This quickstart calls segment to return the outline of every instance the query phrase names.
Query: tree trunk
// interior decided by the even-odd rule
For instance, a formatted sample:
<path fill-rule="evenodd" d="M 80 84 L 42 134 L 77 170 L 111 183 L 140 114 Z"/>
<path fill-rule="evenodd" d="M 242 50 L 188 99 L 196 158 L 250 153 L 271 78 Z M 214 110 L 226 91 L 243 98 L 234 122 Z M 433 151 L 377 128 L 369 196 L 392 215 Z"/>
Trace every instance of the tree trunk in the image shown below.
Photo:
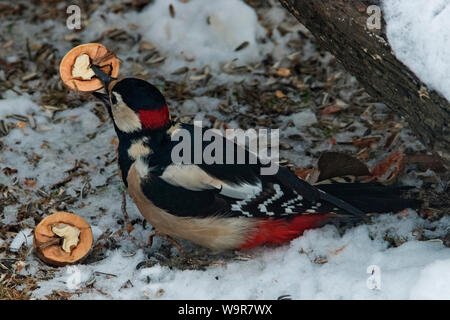
<path fill-rule="evenodd" d="M 385 29 L 385 21 L 381 18 L 381 29 L 368 30 L 367 23 L 369 16 L 366 10 L 369 5 L 380 3 L 376 0 L 279 0 L 294 16 L 314 34 L 319 44 L 334 55 L 342 63 L 345 68 L 357 78 L 371 96 L 384 103 L 407 120 L 411 128 L 429 150 L 439 154 L 448 167 L 450 163 L 450 103 L 438 93 L 429 89 L 412 71 L 396 58 L 387 40 Z"/>

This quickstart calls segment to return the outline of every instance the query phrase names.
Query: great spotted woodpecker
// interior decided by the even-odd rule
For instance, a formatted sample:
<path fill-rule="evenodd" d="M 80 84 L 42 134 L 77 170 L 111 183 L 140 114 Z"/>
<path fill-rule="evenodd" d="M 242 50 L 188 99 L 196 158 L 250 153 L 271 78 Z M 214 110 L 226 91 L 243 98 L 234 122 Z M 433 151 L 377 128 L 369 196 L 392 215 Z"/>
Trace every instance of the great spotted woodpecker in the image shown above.
<path fill-rule="evenodd" d="M 260 175 L 262 164 L 179 164 L 172 162 L 171 153 L 177 142 L 170 139 L 178 127 L 194 132 L 192 125 L 171 122 L 165 98 L 157 88 L 146 81 L 136 78 L 112 79 L 96 67 L 91 67 L 103 83 L 106 93 L 93 93 L 104 102 L 113 121 L 115 130 L 119 139 L 118 158 L 121 175 L 131 197 L 146 220 L 162 234 L 189 240 L 200 245 L 214 249 L 245 249 L 268 243 L 278 244 L 298 237 L 307 229 L 318 227 L 337 219 L 362 219 L 367 213 L 397 211 L 415 205 L 415 201 L 400 198 L 397 189 L 374 184 L 351 183 L 347 184 L 324 184 L 313 186 L 302 180 L 287 168 L 280 168 L 275 175 Z M 240 147 L 234 144 L 235 151 Z"/>

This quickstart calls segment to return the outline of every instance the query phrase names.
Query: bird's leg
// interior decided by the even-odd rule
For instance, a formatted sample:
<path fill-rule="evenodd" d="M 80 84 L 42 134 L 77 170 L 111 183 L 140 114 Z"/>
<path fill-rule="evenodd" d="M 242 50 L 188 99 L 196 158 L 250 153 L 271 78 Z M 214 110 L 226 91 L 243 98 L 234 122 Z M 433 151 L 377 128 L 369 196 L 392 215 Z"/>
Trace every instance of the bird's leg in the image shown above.
<path fill-rule="evenodd" d="M 149 246 L 152 246 L 153 242 L 153 238 L 156 236 L 158 236 L 165 239 L 167 241 L 174 247 L 178 250 L 180 254 L 184 257 L 186 256 L 186 254 L 184 250 L 180 244 L 174 239 L 168 235 L 166 234 L 164 234 L 157 230 L 155 230 L 149 237 Z"/>
<path fill-rule="evenodd" d="M 126 195 L 125 191 L 122 191 L 122 212 L 124 216 L 124 226 L 128 234 L 132 233 L 131 232 L 134 228 L 130 221 L 129 216 L 126 209 Z"/>

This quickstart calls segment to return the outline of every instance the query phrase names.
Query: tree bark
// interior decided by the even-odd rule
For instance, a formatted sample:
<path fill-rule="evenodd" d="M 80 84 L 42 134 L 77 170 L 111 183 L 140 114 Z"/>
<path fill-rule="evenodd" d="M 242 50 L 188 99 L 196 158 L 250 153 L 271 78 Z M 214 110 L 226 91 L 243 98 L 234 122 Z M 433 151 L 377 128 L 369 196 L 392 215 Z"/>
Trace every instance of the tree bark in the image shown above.
<path fill-rule="evenodd" d="M 387 40 L 385 29 L 385 21 L 381 18 L 381 29 L 369 30 L 367 26 L 367 6 L 374 4 L 379 5 L 380 1 L 376 0 L 279 0 L 283 6 L 293 14 L 301 23 L 307 27 L 316 38 L 320 45 L 335 56 L 351 74 L 357 78 L 371 96 L 384 103 L 407 120 L 411 128 L 428 149 L 439 154 L 448 167 L 450 166 L 450 103 L 437 92 L 430 89 L 407 67 L 396 58 Z"/>

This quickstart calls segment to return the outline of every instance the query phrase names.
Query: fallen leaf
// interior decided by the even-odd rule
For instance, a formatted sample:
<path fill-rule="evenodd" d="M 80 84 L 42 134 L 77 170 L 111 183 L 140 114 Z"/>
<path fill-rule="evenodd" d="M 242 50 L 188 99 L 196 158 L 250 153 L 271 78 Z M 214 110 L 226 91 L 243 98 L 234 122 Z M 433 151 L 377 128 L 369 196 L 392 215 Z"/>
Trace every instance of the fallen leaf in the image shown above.
<path fill-rule="evenodd" d="M 359 138 L 353 138 L 353 142 L 352 140 L 354 146 L 360 148 L 365 147 L 370 148 L 372 144 L 376 143 L 378 140 L 378 138 L 374 137 L 366 137 L 368 138 L 363 138 L 357 139 Z"/>
<path fill-rule="evenodd" d="M 360 176 L 366 176 L 370 175 L 370 171 L 364 163 L 358 159 L 352 156 L 345 153 L 339 152 L 324 152 L 320 157 L 317 163 L 317 169 L 319 170 L 320 174 L 317 181 L 320 181 L 336 177 L 341 177 L 349 175 L 357 177 Z"/>
<path fill-rule="evenodd" d="M 171 17 L 174 18 L 175 16 L 175 10 L 173 5 L 171 3 L 169 6 L 169 12 Z"/>
<path fill-rule="evenodd" d="M 364 148 L 360 150 L 357 154 L 358 158 L 362 160 L 363 161 L 367 161 L 369 157 L 369 154 L 367 148 Z"/>
<path fill-rule="evenodd" d="M 134 230 L 134 226 L 130 223 L 127 223 L 126 229 L 128 234 L 129 234 Z"/>
<path fill-rule="evenodd" d="M 117 137 L 115 137 L 111 139 L 110 144 L 113 145 L 117 146 L 119 143 L 119 141 Z"/>
<path fill-rule="evenodd" d="M 292 74 L 291 73 L 290 69 L 286 68 L 279 68 L 277 72 L 278 75 L 282 77 L 288 77 Z"/>
<path fill-rule="evenodd" d="M 286 97 L 284 93 L 280 90 L 276 90 L 275 92 L 275 96 L 280 99 L 282 99 Z"/>
<path fill-rule="evenodd" d="M 342 109 L 339 106 L 335 105 L 331 105 L 326 107 L 321 111 L 322 115 L 329 115 L 340 111 Z"/>
<path fill-rule="evenodd" d="M 312 170 L 313 169 L 295 169 L 294 173 L 299 177 L 304 180 L 306 180 L 306 179 L 308 175 Z"/>
<path fill-rule="evenodd" d="M 398 137 L 399 136 L 399 132 L 397 132 L 399 131 L 395 132 L 389 136 L 386 140 L 384 147 L 386 149 L 390 147 Z"/>
<path fill-rule="evenodd" d="M 11 40 L 7 41 L 7 42 L 3 44 L 3 48 L 7 48 L 11 46 L 14 42 L 14 40 Z"/>
<path fill-rule="evenodd" d="M 18 173 L 18 170 L 17 169 L 13 169 L 8 167 L 6 167 L 2 169 L 2 172 L 7 176 L 8 176 Z"/>
<path fill-rule="evenodd" d="M 328 262 L 328 259 L 325 257 L 316 257 L 314 261 L 315 264 L 324 264 Z"/>
<path fill-rule="evenodd" d="M 425 171 L 429 169 L 430 169 L 436 172 L 442 172 L 446 171 L 446 169 L 443 163 L 438 155 L 416 154 L 418 155 L 409 155 L 405 157 L 405 163 L 417 165 L 417 166 L 421 171 Z"/>
<path fill-rule="evenodd" d="M 330 143 L 334 146 L 338 145 L 337 144 L 337 142 L 335 138 L 334 137 L 330 137 L 332 138 L 329 138 Z"/>
<path fill-rule="evenodd" d="M 379 182 L 387 182 L 391 181 L 397 177 L 401 172 L 404 168 L 404 154 L 401 152 L 395 152 L 390 155 L 384 160 L 380 162 L 373 167 L 371 171 L 372 175 L 376 177 Z"/>
<path fill-rule="evenodd" d="M 24 184 L 29 187 L 34 187 L 36 185 L 37 181 L 33 179 L 24 179 Z"/>
<path fill-rule="evenodd" d="M 249 42 L 247 41 L 245 41 L 237 47 L 234 51 L 239 51 L 245 49 L 249 44 Z"/>
<path fill-rule="evenodd" d="M 27 125 L 27 123 L 22 121 L 20 121 L 16 123 L 16 127 L 22 129 Z"/>
<path fill-rule="evenodd" d="M 340 253 L 346 248 L 347 244 L 344 245 L 338 249 L 334 251 L 328 251 L 328 254 L 337 255 Z"/>

